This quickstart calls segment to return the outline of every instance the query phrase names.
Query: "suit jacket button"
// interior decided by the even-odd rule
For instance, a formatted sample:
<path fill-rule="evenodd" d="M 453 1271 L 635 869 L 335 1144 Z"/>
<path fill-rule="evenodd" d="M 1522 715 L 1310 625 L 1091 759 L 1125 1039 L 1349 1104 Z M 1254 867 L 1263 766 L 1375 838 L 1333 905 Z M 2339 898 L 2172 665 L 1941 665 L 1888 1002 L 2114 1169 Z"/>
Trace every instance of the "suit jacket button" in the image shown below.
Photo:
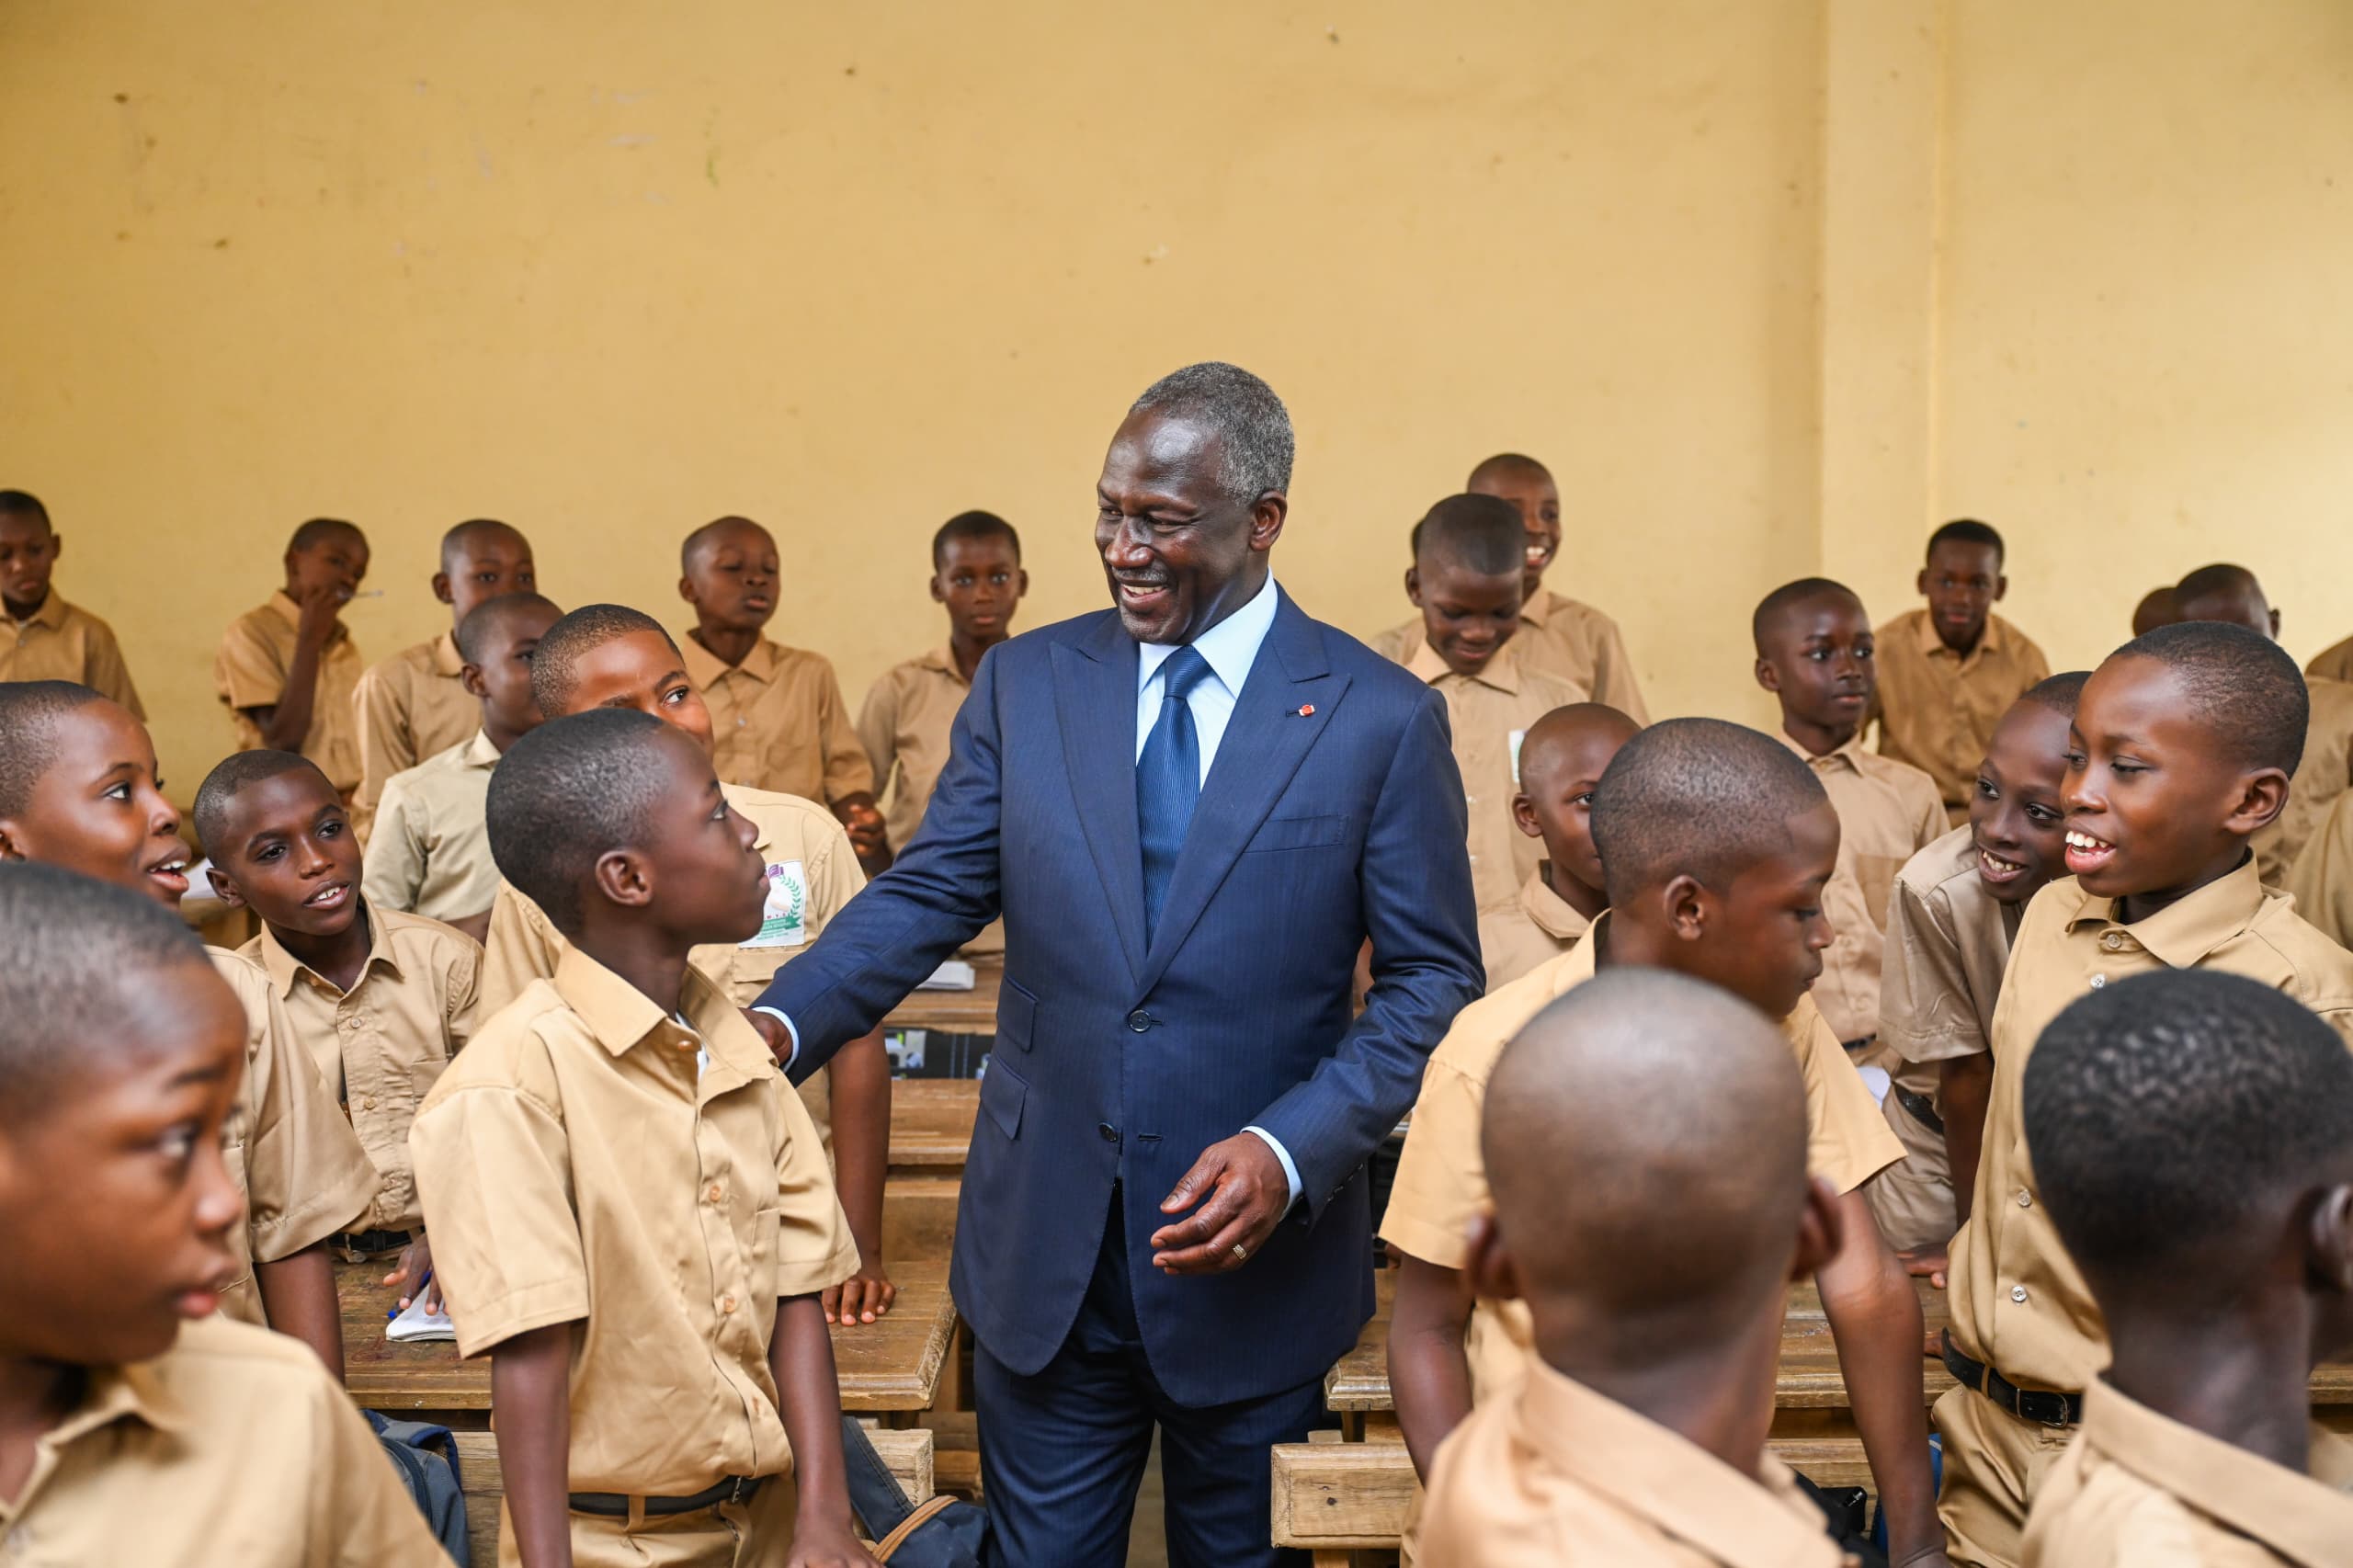
<path fill-rule="evenodd" d="M 1128 1028 L 1133 1032 L 1142 1033 L 1147 1031 L 1154 1021 L 1149 1013 L 1142 1009 L 1136 1009 L 1127 1016 L 1126 1022 Z"/>
<path fill-rule="evenodd" d="M 1097 1129 L 1099 1136 L 1107 1142 L 1117 1143 L 1120 1140 L 1120 1134 L 1118 1129 L 1108 1123 L 1099 1123 Z"/>

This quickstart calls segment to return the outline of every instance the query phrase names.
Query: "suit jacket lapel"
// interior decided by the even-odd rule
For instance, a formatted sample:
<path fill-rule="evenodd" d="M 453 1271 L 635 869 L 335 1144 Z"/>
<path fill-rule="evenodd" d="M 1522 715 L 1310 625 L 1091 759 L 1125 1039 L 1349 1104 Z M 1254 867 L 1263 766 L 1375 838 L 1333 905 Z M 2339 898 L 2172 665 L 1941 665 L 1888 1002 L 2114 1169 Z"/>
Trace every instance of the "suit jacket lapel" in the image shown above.
<path fill-rule="evenodd" d="M 1118 935 L 1131 973 L 1145 961 L 1143 907 L 1134 761 L 1139 653 L 1115 612 L 1106 612 L 1087 636 L 1052 648 L 1057 713 L 1065 761 L 1082 827 L 1109 901 Z"/>
<path fill-rule="evenodd" d="M 1175 867 L 1162 915 L 1139 975 L 1139 992 L 1148 992 L 1166 968 L 1247 843 L 1281 795 L 1337 705 L 1349 682 L 1331 675 L 1317 628 L 1286 596 L 1236 702 Z M 1141 860 L 1137 850 L 1135 877 L 1141 908 Z M 1135 843 L 1131 801 L 1130 844 Z M 1313 713 L 1301 716 L 1301 706 L 1313 705 Z"/>

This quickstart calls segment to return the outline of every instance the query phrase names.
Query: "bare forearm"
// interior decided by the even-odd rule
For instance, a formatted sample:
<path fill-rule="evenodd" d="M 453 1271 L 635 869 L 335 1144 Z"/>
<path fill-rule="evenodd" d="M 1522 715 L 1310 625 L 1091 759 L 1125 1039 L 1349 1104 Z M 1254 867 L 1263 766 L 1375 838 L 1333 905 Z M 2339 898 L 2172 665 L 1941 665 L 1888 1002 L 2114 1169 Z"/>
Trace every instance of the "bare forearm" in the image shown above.
<path fill-rule="evenodd" d="M 499 1460 L 510 1528 L 524 1568 L 570 1568 L 573 1562 L 568 1509 L 570 1324 L 534 1329 L 497 1346 L 493 1352 L 492 1390 L 499 1438 Z"/>
<path fill-rule="evenodd" d="M 863 1262 L 871 1267 L 881 1260 L 883 1201 L 889 1152 L 892 1086 L 889 1058 L 879 1028 L 846 1046 L 828 1065 L 837 1188 L 844 1210 Z"/>
<path fill-rule="evenodd" d="M 1472 1412 L 1472 1393 L 1464 1340 L 1472 1301 L 1461 1273 L 1407 1256 L 1403 1260 L 1388 1350 L 1389 1372 L 1395 1414 L 1417 1474 L 1427 1478 L 1438 1447 Z"/>
<path fill-rule="evenodd" d="M 310 1345 L 339 1384 L 345 1370 L 339 1309 L 331 1259 L 322 1242 L 278 1261 L 256 1265 L 256 1279 L 269 1326 Z"/>
<path fill-rule="evenodd" d="M 1959 1222 L 1966 1222 L 1972 1211 L 1974 1184 L 1982 1154 L 1983 1133 L 1991 1091 L 1994 1062 L 1989 1052 L 1945 1061 L 1940 1069 L 1940 1084 L 1949 1161 Z"/>
<path fill-rule="evenodd" d="M 836 1369 L 820 1300 L 814 1295 L 780 1300 L 769 1355 L 770 1367 L 779 1392 L 779 1406 L 792 1454 L 801 1520 L 824 1524 L 846 1532 L 852 1528 L 840 1430 L 841 1413 Z"/>
<path fill-rule="evenodd" d="M 1846 1238 L 1840 1251 L 1816 1276 L 1857 1426 L 1889 1522 L 1891 1562 L 1900 1563 L 1942 1544 L 1929 1462 L 1924 1394 L 1922 1313 L 1910 1279 L 1878 1232 L 1859 1191 L 1840 1198 Z"/>
<path fill-rule="evenodd" d="M 265 744 L 271 749 L 299 752 L 308 734 L 313 715 L 319 649 L 305 641 L 298 641 L 287 671 L 284 690 L 260 724 Z"/>

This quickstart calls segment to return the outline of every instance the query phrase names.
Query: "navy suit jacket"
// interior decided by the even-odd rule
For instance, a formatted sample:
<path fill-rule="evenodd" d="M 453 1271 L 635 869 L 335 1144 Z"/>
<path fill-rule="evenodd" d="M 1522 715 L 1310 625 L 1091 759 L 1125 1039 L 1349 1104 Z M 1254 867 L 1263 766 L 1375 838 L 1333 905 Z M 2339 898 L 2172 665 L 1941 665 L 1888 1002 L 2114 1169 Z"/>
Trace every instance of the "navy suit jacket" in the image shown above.
<path fill-rule="evenodd" d="M 1427 1055 L 1483 983 L 1465 839 L 1465 801 L 1440 696 L 1344 633 L 1312 619 L 1285 596 L 1238 699 L 1196 808 L 1153 941 L 1145 943 L 1135 773 L 1139 648 L 1110 610 L 1049 626 L 997 646 L 982 661 L 921 829 L 893 866 L 844 909 L 760 999 L 794 1020 L 799 1079 L 870 1028 L 938 964 L 1001 912 L 1006 960 L 995 1042 L 963 1182 L 950 1282 L 961 1310 L 994 1356 L 1024 1376 L 1043 1369 L 1063 1344 L 1086 1290 L 1118 1184 L 1131 1277 L 1147 1360 L 1165 1392 L 1188 1407 L 1256 1398 L 1321 1378 L 1373 1312 L 1368 1159 L 1416 1097 Z M 1160 1202 L 1205 1148 L 1254 1124 L 1280 1139 L 1302 1176 L 1302 1200 L 1245 1267 L 1217 1276 L 1166 1278 L 1149 1262 Z M 1351 1019 L 1352 969 L 1370 936 L 1375 983 L 1363 1015 Z"/>

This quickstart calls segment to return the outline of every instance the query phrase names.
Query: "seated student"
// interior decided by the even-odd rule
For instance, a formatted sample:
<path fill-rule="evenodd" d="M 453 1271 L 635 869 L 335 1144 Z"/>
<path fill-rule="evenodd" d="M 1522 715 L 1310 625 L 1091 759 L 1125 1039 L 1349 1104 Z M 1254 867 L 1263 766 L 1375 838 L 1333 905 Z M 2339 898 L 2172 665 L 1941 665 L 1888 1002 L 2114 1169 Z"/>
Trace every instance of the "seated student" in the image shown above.
<path fill-rule="evenodd" d="M 1523 594 L 1519 617 L 1519 656 L 1524 665 L 1561 677 L 1576 689 L 1578 699 L 1618 708 L 1640 724 L 1649 721 L 1631 660 L 1617 623 L 1597 608 L 1545 589 L 1542 580 L 1562 542 L 1561 502 L 1553 479 L 1541 463 L 1522 455 L 1506 453 L 1486 460 L 1474 468 L 1465 484 L 1466 493 L 1500 498 L 1513 504 L 1522 525 Z M 1371 640 L 1370 646 L 1387 658 L 1408 665 L 1425 642 L 1425 626 L 1418 617 Z"/>
<path fill-rule="evenodd" d="M 2347 637 L 2316 655 L 2305 667 L 2305 673 L 2310 676 L 2353 682 L 2353 637 Z"/>
<path fill-rule="evenodd" d="M 2157 973 L 2127 980 L 2070 1004 L 2040 1037 L 2021 1085 L 2022 1121 L 2052 1226 L 2085 1278 L 2114 1346 L 2111 1363 L 2085 1389 L 2082 1429 L 2051 1471 L 2027 1525 L 2023 1561 L 2032 1568 L 2145 1568 L 2161 1563 L 2344 1564 L 2353 1549 L 2353 1443 L 2312 1423 L 2307 1381 L 2315 1364 L 2353 1346 L 2353 1061 L 2343 1040 L 2302 1006 L 2257 983 L 2225 974 Z"/>
<path fill-rule="evenodd" d="M 499 880 L 489 848 L 483 813 L 489 778 L 498 757 L 540 719 L 531 683 L 531 664 L 539 641 L 563 612 L 536 593 L 517 593 L 488 600 L 471 610 L 460 623 L 458 635 L 463 682 L 476 705 L 478 727 L 472 735 L 386 781 L 365 851 L 362 890 L 376 906 L 424 915 L 451 925 L 483 941 Z"/>
<path fill-rule="evenodd" d="M 2353 947 L 2353 790 L 2338 796 L 2300 852 L 2288 875 L 2278 885 L 2293 898 L 2298 913 L 2339 946 Z"/>
<path fill-rule="evenodd" d="M 727 804 L 704 747 L 646 714 L 606 710 L 551 720 L 518 742 L 494 774 L 487 811 L 500 870 L 553 920 L 568 944 L 551 980 L 535 983 L 451 1063 L 418 1113 L 410 1135 L 429 1231 L 462 1356 L 490 1355 L 505 1491 L 501 1562 L 526 1564 L 871 1562 L 854 1540 L 840 1449 L 838 1387 L 819 1292 L 849 1278 L 858 1258 L 810 1123 L 761 1040 L 726 993 L 688 961 L 691 947 L 746 940 L 767 918 L 756 828 Z"/>
<path fill-rule="evenodd" d="M 355 690 L 363 778 L 356 804 L 362 838 L 370 832 L 381 795 L 392 776 L 469 739 L 477 729 L 477 699 L 463 685 L 463 658 L 455 631 L 475 607 L 505 595 L 536 592 L 536 574 L 530 544 L 521 532 L 505 522 L 478 517 L 457 525 L 445 532 L 439 546 L 439 570 L 430 581 L 435 598 L 450 607 L 451 629 L 368 668 Z"/>
<path fill-rule="evenodd" d="M 2060 799 L 2070 722 L 2086 672 L 2048 677 L 2018 700 L 1996 725 L 1977 775 L 1970 822 L 1919 852 L 1897 876 L 1891 902 L 1881 989 L 1881 1040 L 1900 1060 L 1881 1111 L 1907 1152 L 1905 1160 L 1875 1178 L 1865 1193 L 1882 1233 L 1914 1267 L 1943 1284 L 1945 1244 L 1956 1230 L 1975 1173 L 1992 1069 L 1986 1043 L 2010 945 L 2028 901 L 2063 868 L 2063 811 Z"/>
<path fill-rule="evenodd" d="M 931 597 L 946 608 L 950 625 L 949 643 L 893 666 L 869 688 L 857 726 L 878 785 L 891 796 L 885 824 L 889 849 L 892 854 L 909 845 L 923 820 L 934 786 L 949 756 L 951 728 L 983 654 L 1009 636 L 1012 619 L 1029 586 L 1017 531 L 1002 518 L 984 511 L 968 511 L 948 520 L 933 536 Z M 961 950 L 968 954 L 1002 953 L 1004 946 L 1002 921 L 995 921 Z"/>
<path fill-rule="evenodd" d="M 713 760 L 724 781 L 825 803 L 848 831 L 861 858 L 881 857 L 886 846 L 871 766 L 848 716 L 833 667 L 822 655 L 774 642 L 762 633 L 777 609 L 779 572 L 777 545 L 765 528 L 746 518 L 729 516 L 692 531 L 682 545 L 680 595 L 696 611 L 697 624 L 682 645 L 689 677 L 710 711 L 716 738 Z"/>
<path fill-rule="evenodd" d="M 747 1006 L 866 883 L 844 829 L 821 806 L 801 798 L 724 784 L 729 805 L 754 824 L 768 876 L 767 916 L 756 933 L 740 942 L 705 946 L 693 954 L 697 966 Z M 549 720 L 602 708 L 633 708 L 677 727 L 708 751 L 712 744 L 710 714 L 686 673 L 686 657 L 657 621 L 626 606 L 595 605 L 573 611 L 550 627 L 532 657 L 532 678 L 538 705 Z M 845 1321 L 872 1322 L 896 1296 L 884 1267 L 881 1237 L 882 1193 L 889 1158 L 890 1064 L 879 1029 L 841 1052 L 798 1090 L 837 1167 L 837 1181 L 862 1261 L 844 1301 Z M 503 881 L 492 907 L 480 1002 L 481 1016 L 488 1019 L 538 979 L 552 978 L 566 942 L 553 922 L 508 880 Z"/>
<path fill-rule="evenodd" d="M 1608 763 L 1639 726 L 1619 710 L 1597 704 L 1574 704 L 1551 711 L 1528 729 L 1518 753 L 1519 790 L 1511 801 L 1514 821 L 1520 833 L 1542 843 L 1546 858 L 1528 878 L 1513 903 L 1481 913 L 1478 934 L 1491 993 L 1574 946 L 1607 903 L 1599 857 L 1593 847 L 1589 822 L 1591 795 Z"/>
<path fill-rule="evenodd" d="M 1936 780 L 1913 766 L 1863 749 L 1859 733 L 1873 703 L 1876 687 L 1875 638 L 1860 600 L 1845 585 L 1812 577 L 1784 585 L 1761 601 L 1753 617 L 1756 681 L 1779 700 L 1782 737 L 1821 779 L 1840 821 L 1837 869 L 1824 892 L 1824 910 L 1836 937 L 1813 994 L 1824 1016 L 1858 1064 L 1893 1068 L 1894 1057 L 1878 1040 L 1881 962 L 1888 905 L 1896 874 L 1914 855 L 1949 831 Z"/>
<path fill-rule="evenodd" d="M 1540 843 L 1519 834 L 1511 803 L 1518 791 L 1518 757 L 1524 733 L 1548 711 L 1580 701 L 1583 694 L 1563 678 L 1522 665 L 1512 644 L 1520 627 L 1522 536 L 1518 515 L 1495 497 L 1463 494 L 1439 501 L 1412 530 L 1415 564 L 1405 574 L 1406 595 L 1423 614 L 1424 640 L 1404 662 L 1407 670 L 1438 690 L 1446 700 L 1455 758 L 1464 782 L 1469 819 L 1467 844 L 1476 903 L 1482 912 L 1509 907 L 1540 862 Z"/>
<path fill-rule="evenodd" d="M 2353 784 L 2353 683 L 2307 676 L 2310 717 L 2300 765 L 2294 772 L 2294 788 L 2279 817 L 2253 841 L 2259 871 L 2275 886 L 2284 883 L 2300 853 L 2336 801 Z M 2226 564 L 2205 567 L 2188 575 L 2174 589 L 2174 602 L 2179 621 L 2219 621 L 2240 625 L 2277 642 L 2281 620 L 2251 572 Z"/>
<path fill-rule="evenodd" d="M 2136 606 L 2131 619 L 2132 635 L 2137 638 L 2161 626 L 2174 624 L 2180 619 L 2174 609 L 2173 588 L 2171 585 L 2165 585 L 2150 590 Z"/>
<path fill-rule="evenodd" d="M 6 642 L 0 644 L 0 682 L 62 680 L 86 686 L 143 721 L 145 716 L 113 631 L 106 622 L 54 593 L 51 579 L 63 545 L 41 502 L 24 491 L 0 489 L 0 609 L 7 619 Z"/>
<path fill-rule="evenodd" d="M 366 1212 L 379 1187 L 377 1173 L 293 1033 L 282 1005 L 258 964 L 220 949 L 206 951 L 246 1012 L 245 1066 L 229 1146 L 231 1170 L 244 1196 L 245 1215 L 230 1238 L 235 1264 L 221 1300 L 225 1314 L 302 1338 L 339 1377 L 343 1358 L 340 1321 L 327 1240 Z M 179 816 L 163 795 L 152 742 L 143 725 L 122 709 L 84 687 L 59 681 L 0 686 L 0 860 L 46 862 L 138 892 L 176 912 L 188 886 L 189 852 L 178 838 Z"/>
<path fill-rule="evenodd" d="M 2353 956 L 2320 936 L 2259 880 L 2247 846 L 2285 804 L 2308 721 L 2305 680 L 2270 639 L 2234 625 L 2192 621 L 2155 631 L 2112 653 L 2084 686 L 2074 722 L 2065 786 L 2067 869 L 2029 904 L 2013 945 L 1991 1034 L 1994 1076 L 1970 1215 L 1950 1245 L 1950 1319 L 1944 1360 L 1962 1385 L 1939 1398 L 1934 1415 L 1945 1444 L 1941 1509 L 1958 1563 L 2017 1564 L 2023 1522 L 2080 1411 L 2080 1396 L 2109 1353 L 2097 1309 L 2051 1225 L 2019 1118 L 2019 1086 L 2040 1032 L 2069 1001 L 2133 975 L 2168 969 L 2209 969 L 2255 979 L 2320 1012 L 2341 1033 L 2353 1033 Z"/>
<path fill-rule="evenodd" d="M 2040 648 L 1991 608 L 2006 594 L 2003 537 L 1984 522 L 1964 519 L 1946 523 L 1930 536 L 1926 564 L 1916 582 L 1927 606 L 1909 610 L 1878 629 L 1874 638 L 1881 753 L 1925 771 L 1936 782 L 1952 826 L 1968 821 L 1978 769 L 1995 724 L 2018 697 L 2052 673 Z"/>
<path fill-rule="evenodd" d="M 1615 969 L 1537 1013 L 1497 1061 L 1481 1136 L 1481 1161 L 1493 1176 L 1494 1213 L 1467 1248 L 1471 1280 L 1483 1295 L 1525 1302 L 1534 1351 L 1519 1387 L 1482 1404 L 1438 1449 L 1420 1536 L 1427 1560 L 1453 1568 L 1553 1568 L 1564 1564 L 1682 1568 L 1703 1563 L 1837 1567 L 1847 1560 L 1825 1532 L 1823 1514 L 1766 1449 L 1787 1288 L 1836 1253 L 1841 1220 L 1832 1193 L 1807 1173 L 1806 1097 L 1786 1047 L 1765 1017 L 1718 988 L 1660 970 Z"/>
<path fill-rule="evenodd" d="M 53 867 L 0 865 L 0 928 L 9 932 L 9 962 L 0 966 L 0 1550 L 11 1562 L 264 1568 L 447 1568 L 448 1562 L 356 1407 L 313 1354 L 281 1337 L 213 1315 L 240 1269 L 241 1196 L 232 1160 L 247 1024 L 236 998 L 182 921 L 145 898 Z"/>
<path fill-rule="evenodd" d="M 362 774 L 354 695 L 366 664 L 338 616 L 366 576 L 369 545 L 358 527 L 340 519 L 313 518 L 295 530 L 284 555 L 285 585 L 268 602 L 231 623 L 217 652 L 213 673 L 216 692 L 232 715 L 238 750 L 273 749 L 296 752 L 315 761 L 347 800 L 355 797 Z"/>
<path fill-rule="evenodd" d="M 1863 1083 L 1807 994 L 1832 938 L 1822 895 L 1838 860 L 1839 821 L 1815 776 L 1780 742 L 1733 723 L 1688 718 L 1654 724 L 1625 743 L 1595 791 L 1591 823 L 1611 903 L 1574 949 L 1462 1010 L 1430 1059 L 1381 1232 L 1402 1260 L 1389 1348 L 1392 1385 L 1404 1437 L 1423 1474 L 1438 1440 L 1480 1400 L 1509 1386 L 1526 1364 L 1526 1315 L 1515 1303 L 1473 1302 L 1464 1278 L 1466 1230 L 1489 1199 L 1476 1137 L 1495 1061 L 1511 1036 L 1546 1004 L 1605 969 L 1662 967 L 1715 983 L 1778 1020 L 1806 1086 L 1811 1171 L 1838 1195 L 1844 1241 L 1816 1278 L 1900 1562 L 1935 1551 L 1939 1537 L 1923 1417 L 1920 1310 L 1913 1287 L 1870 1218 L 1863 1185 L 1903 1154 Z M 1693 1083 L 1694 1097 L 1715 1096 L 1713 1083 Z"/>
<path fill-rule="evenodd" d="M 309 1052 L 324 1085 L 335 1093 L 381 1179 L 369 1211 L 329 1244 L 350 1261 L 399 1254 L 395 1272 L 382 1282 L 397 1291 L 403 1307 L 420 1290 L 434 1303 L 439 1295 L 426 1286 L 431 1262 L 408 1153 L 407 1131 L 424 1095 L 472 1033 L 481 949 L 472 938 L 433 920 L 370 906 L 360 890 L 360 854 L 341 800 L 313 764 L 290 753 L 235 753 L 217 767 L 198 790 L 192 813 L 216 892 L 230 906 L 252 908 L 264 930 L 238 951 L 261 967 L 282 1003 L 296 1041 Z"/>

